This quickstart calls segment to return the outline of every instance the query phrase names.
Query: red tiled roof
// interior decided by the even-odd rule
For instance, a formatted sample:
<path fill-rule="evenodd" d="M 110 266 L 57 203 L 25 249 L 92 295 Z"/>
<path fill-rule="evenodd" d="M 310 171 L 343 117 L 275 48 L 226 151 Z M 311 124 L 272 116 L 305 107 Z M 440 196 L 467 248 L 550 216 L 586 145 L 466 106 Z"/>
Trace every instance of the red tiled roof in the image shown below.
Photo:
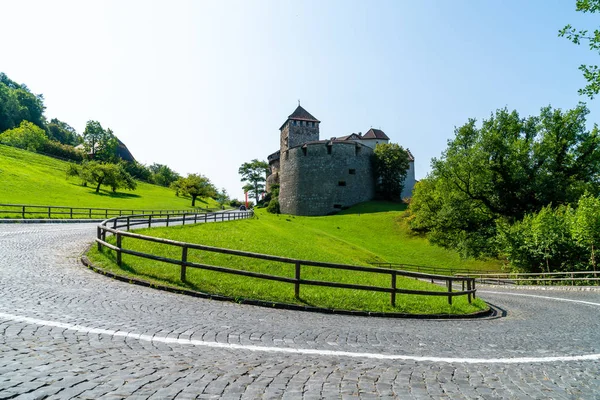
<path fill-rule="evenodd" d="M 362 136 L 362 139 L 378 139 L 389 140 L 389 138 L 382 130 L 376 129 L 371 128 L 369 131 Z"/>

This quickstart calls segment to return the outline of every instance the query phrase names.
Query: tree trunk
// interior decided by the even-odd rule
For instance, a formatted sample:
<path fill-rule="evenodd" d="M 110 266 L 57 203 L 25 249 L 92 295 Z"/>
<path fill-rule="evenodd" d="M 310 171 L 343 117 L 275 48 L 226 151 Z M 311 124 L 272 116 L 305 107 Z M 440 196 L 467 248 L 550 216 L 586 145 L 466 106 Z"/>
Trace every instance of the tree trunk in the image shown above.
<path fill-rule="evenodd" d="M 192 195 L 192 205 L 190 206 L 195 207 L 195 203 L 197 195 Z"/>
<path fill-rule="evenodd" d="M 100 179 L 98 182 L 98 184 L 96 188 L 96 193 L 99 193 L 99 190 L 101 185 L 103 181 L 103 179 Z"/>

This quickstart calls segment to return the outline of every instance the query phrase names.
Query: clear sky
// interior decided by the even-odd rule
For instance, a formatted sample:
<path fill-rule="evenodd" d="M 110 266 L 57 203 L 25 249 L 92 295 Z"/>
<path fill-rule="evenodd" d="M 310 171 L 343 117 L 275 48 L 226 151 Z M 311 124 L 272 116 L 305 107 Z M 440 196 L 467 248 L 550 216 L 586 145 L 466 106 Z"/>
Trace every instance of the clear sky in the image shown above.
<path fill-rule="evenodd" d="M 344 0 L 136 1 L 0 0 L 0 71 L 45 97 L 46 117 L 64 120 L 81 133 L 87 120 L 95 120 L 112 129 L 141 163 L 164 163 L 181 174 L 202 173 L 235 197 L 243 197 L 238 169 L 243 162 L 266 157 L 279 148 L 279 128 L 299 103 L 321 121 L 321 139 L 378 128 L 414 154 L 417 179 L 427 176 L 431 158 L 440 156 L 456 127 L 473 118 L 480 120 L 499 108 L 515 109 L 523 116 L 537 114 L 544 105 L 570 109 L 580 101 L 587 101 L 591 123 L 598 120 L 598 101 L 579 96 L 576 91 L 585 83 L 577 67 L 582 63 L 598 64 L 598 55 L 557 36 L 558 30 L 568 23 L 580 28 L 597 28 L 600 16 L 575 13 L 575 0 L 353 1 Z"/>

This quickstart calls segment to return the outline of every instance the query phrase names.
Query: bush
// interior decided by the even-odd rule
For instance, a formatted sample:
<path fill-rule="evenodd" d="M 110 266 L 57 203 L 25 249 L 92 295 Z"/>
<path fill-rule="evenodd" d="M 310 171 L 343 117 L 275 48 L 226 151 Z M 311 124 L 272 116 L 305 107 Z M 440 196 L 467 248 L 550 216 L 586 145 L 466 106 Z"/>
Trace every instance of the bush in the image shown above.
<path fill-rule="evenodd" d="M 43 147 L 44 143 L 48 141 L 44 131 L 33 123 L 26 121 L 22 121 L 19 127 L 7 130 L 0 134 L 0 143 L 6 145 L 37 152 Z"/>
<path fill-rule="evenodd" d="M 57 141 L 49 140 L 44 142 L 38 152 L 43 154 L 62 159 L 67 160 L 79 162 L 83 161 L 84 157 L 84 153 L 76 149 L 72 146 L 63 144 Z"/>
<path fill-rule="evenodd" d="M 280 205 L 278 199 L 278 197 L 275 197 L 271 199 L 268 205 L 267 210 L 270 213 L 276 214 L 280 214 Z"/>
<path fill-rule="evenodd" d="M 231 207 L 237 208 L 243 204 L 238 200 L 236 199 L 232 199 L 229 203 Z"/>

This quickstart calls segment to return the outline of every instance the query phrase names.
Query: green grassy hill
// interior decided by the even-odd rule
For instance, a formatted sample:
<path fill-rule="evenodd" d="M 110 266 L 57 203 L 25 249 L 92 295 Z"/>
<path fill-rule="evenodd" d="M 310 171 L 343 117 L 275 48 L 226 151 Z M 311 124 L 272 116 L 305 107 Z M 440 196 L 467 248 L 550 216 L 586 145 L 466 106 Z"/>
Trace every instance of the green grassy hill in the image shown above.
<path fill-rule="evenodd" d="M 232 222 L 216 223 L 139 230 L 138 233 L 181 241 L 301 259 L 346 264 L 369 266 L 370 262 L 407 263 L 440 267 L 496 270 L 500 268 L 499 262 L 491 261 L 462 260 L 457 253 L 430 245 L 426 239 L 411 234 L 403 219 L 405 205 L 370 201 L 333 216 L 307 217 L 268 214 L 264 209 L 256 210 L 256 218 Z M 89 254 L 94 263 L 122 275 L 136 276 L 148 280 L 185 288 L 226 295 L 235 298 L 241 297 L 313 305 L 334 308 L 377 311 L 421 313 L 468 313 L 484 307 L 483 303 L 468 305 L 465 298 L 458 298 L 453 306 L 449 306 L 444 298 L 403 295 L 399 297 L 397 308 L 389 305 L 389 295 L 318 287 L 303 288 L 300 302 L 293 297 L 293 286 L 289 284 L 235 276 L 207 271 L 189 269 L 187 283 L 179 280 L 179 267 L 127 255 L 123 256 L 124 265 L 120 269 L 114 262 L 114 253 L 107 250 L 100 252 L 94 247 Z M 290 277 L 294 274 L 293 265 L 199 251 L 191 249 L 187 260 L 203 263 Z M 331 270 L 323 268 L 303 267 L 303 278 L 330 281 L 383 286 L 389 285 L 389 276 Z M 182 250 L 154 243 L 125 238 L 123 242 L 128 249 L 179 259 Z M 399 287 L 424 290 L 444 290 L 440 287 L 412 279 L 400 279 Z"/>
<path fill-rule="evenodd" d="M 0 203 L 16 204 L 111 208 L 160 209 L 181 209 L 190 208 L 191 202 L 189 198 L 175 196 L 174 191 L 164 187 L 139 182 L 136 191 L 119 190 L 116 194 L 103 188 L 96 194 L 94 188 L 82 186 L 77 178 L 66 179 L 66 171 L 68 163 L 60 160 L 0 144 Z M 196 201 L 197 206 L 214 208 L 219 207 L 213 199 Z"/>

